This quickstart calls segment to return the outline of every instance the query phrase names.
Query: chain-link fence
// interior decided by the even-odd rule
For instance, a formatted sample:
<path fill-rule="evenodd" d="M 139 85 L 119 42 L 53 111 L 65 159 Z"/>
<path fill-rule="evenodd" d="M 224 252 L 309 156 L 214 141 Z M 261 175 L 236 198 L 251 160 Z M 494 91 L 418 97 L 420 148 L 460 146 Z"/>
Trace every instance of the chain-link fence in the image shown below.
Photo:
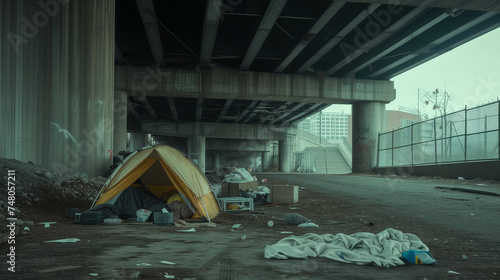
<path fill-rule="evenodd" d="M 500 101 L 470 109 L 466 109 L 432 119 L 419 122 L 387 133 L 379 134 L 378 161 L 378 167 L 434 164 L 441 163 L 496 159 L 500 159 L 499 144 L 499 119 Z"/>

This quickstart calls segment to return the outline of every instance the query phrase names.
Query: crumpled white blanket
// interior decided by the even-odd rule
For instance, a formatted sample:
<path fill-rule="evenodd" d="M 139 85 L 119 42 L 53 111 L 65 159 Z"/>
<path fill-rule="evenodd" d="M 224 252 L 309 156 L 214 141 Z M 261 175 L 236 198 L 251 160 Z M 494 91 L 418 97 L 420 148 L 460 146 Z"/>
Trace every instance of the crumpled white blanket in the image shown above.
<path fill-rule="evenodd" d="M 341 233 L 335 235 L 331 234 L 319 234 L 309 233 L 302 236 L 290 236 L 283 239 L 272 245 L 265 246 L 265 258 L 287 259 L 292 258 L 322 257 L 346 263 L 353 263 L 359 265 L 371 265 L 388 268 L 399 265 L 405 265 L 401 259 L 402 253 L 408 250 L 417 250 L 428 251 L 428 247 L 415 235 L 410 233 L 404 233 L 398 230 L 388 228 L 376 234 L 361 232 L 348 235 Z"/>

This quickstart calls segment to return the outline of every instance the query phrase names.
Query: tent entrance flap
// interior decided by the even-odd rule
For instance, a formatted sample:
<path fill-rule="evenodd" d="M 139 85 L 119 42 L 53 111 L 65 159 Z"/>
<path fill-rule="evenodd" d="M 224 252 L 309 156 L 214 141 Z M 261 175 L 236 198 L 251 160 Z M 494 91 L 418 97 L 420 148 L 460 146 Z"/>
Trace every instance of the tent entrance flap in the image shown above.
<path fill-rule="evenodd" d="M 116 183 L 113 187 L 104 192 L 97 202 L 96 205 L 101 204 L 106 202 L 117 195 L 130 186 L 147 170 L 158 160 L 156 159 L 146 158 L 130 172 L 124 175 L 122 179 Z"/>

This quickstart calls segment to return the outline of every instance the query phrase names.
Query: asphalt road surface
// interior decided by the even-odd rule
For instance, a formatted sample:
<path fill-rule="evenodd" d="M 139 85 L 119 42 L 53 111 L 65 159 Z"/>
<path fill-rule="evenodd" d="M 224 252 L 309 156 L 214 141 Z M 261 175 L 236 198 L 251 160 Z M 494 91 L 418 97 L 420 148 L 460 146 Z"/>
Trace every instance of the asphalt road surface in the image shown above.
<path fill-rule="evenodd" d="M 303 186 L 337 199 L 339 198 L 347 200 L 361 207 L 366 206 L 367 211 L 373 210 L 425 221 L 451 229 L 471 234 L 500 244 L 500 196 L 494 196 L 448 190 L 435 187 L 456 188 L 462 188 L 492 192 L 500 194 L 500 182 L 491 181 L 424 178 L 414 177 L 408 178 L 384 176 L 356 175 L 291 174 L 267 174 L 258 174 L 259 178 L 266 178 L 270 180 L 277 180 L 285 183 Z"/>

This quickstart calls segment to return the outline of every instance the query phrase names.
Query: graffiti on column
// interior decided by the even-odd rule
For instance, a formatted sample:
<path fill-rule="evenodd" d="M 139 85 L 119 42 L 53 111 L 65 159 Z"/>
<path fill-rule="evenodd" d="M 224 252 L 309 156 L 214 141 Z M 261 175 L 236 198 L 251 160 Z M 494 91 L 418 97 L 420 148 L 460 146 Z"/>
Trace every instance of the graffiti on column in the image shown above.
<path fill-rule="evenodd" d="M 370 130 L 369 126 L 358 126 L 356 140 L 364 141 L 365 140 L 369 138 L 369 134 Z"/>

